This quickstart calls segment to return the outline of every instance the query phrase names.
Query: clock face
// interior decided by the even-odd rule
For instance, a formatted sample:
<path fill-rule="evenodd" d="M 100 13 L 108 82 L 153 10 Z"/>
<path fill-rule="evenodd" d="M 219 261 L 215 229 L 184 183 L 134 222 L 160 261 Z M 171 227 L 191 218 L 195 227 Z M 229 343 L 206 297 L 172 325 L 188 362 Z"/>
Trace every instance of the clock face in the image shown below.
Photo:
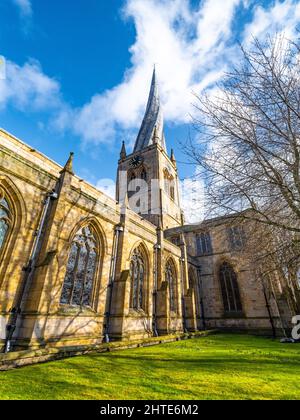
<path fill-rule="evenodd" d="M 140 156 L 136 156 L 132 158 L 130 162 L 130 166 L 133 168 L 138 168 L 143 162 L 143 158 Z"/>

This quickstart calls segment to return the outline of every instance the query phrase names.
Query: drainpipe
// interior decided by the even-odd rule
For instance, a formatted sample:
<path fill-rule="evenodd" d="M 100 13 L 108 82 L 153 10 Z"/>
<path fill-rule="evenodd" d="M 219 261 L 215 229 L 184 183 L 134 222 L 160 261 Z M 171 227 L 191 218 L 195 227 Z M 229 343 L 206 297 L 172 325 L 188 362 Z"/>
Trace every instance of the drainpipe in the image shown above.
<path fill-rule="evenodd" d="M 201 318 L 203 326 L 203 329 L 205 332 L 206 328 L 206 323 L 204 306 L 203 295 L 203 291 L 201 273 L 201 268 L 199 268 L 197 269 L 198 281 L 198 285 L 200 301 L 201 314 Z"/>
<path fill-rule="evenodd" d="M 118 253 L 119 242 L 120 234 L 125 231 L 123 227 L 119 225 L 115 229 L 114 241 L 112 257 L 111 262 L 111 269 L 109 278 L 108 291 L 109 289 L 108 307 L 108 311 L 106 312 L 105 335 L 105 342 L 108 343 L 110 342 L 110 336 L 109 338 L 110 330 L 110 324 L 111 312 L 113 293 L 113 288 L 115 280 L 116 274 L 116 268 Z"/>
<path fill-rule="evenodd" d="M 154 247 L 155 253 L 154 272 L 154 279 L 153 298 L 153 330 L 155 337 L 158 337 L 157 324 L 157 297 L 158 289 L 157 291 L 158 285 L 158 251 L 161 249 L 161 245 L 157 244 Z"/>
<path fill-rule="evenodd" d="M 24 274 L 20 289 L 18 293 L 16 305 L 11 309 L 11 316 L 9 322 L 6 327 L 6 331 L 7 331 L 5 343 L 4 352 L 9 353 L 12 348 L 12 338 L 17 326 L 18 319 L 21 314 L 22 310 L 22 303 L 25 292 L 29 284 L 33 277 L 35 270 L 38 257 L 38 253 L 40 249 L 42 237 L 47 221 L 47 217 L 51 202 L 58 199 L 58 193 L 54 190 L 47 194 L 45 201 L 43 203 L 43 210 L 41 220 L 38 229 L 35 234 L 36 236 L 30 259 L 27 266 L 23 268 Z"/>
<path fill-rule="evenodd" d="M 183 329 L 185 333 L 187 333 L 186 318 L 185 297 L 184 294 L 183 271 L 183 265 L 185 261 L 185 259 L 183 258 L 180 259 L 181 275 L 181 280 L 182 298 L 181 296 L 182 303 L 182 307 L 183 325 Z"/>

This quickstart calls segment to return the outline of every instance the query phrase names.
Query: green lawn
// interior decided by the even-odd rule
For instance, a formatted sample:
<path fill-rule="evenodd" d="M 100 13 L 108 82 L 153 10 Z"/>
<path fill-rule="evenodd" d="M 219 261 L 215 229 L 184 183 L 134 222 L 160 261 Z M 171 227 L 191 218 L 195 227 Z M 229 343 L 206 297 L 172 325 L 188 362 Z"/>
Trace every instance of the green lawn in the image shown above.
<path fill-rule="evenodd" d="M 284 345 L 272 340 L 247 336 L 228 335 L 222 334 L 154 347 L 96 355 L 91 355 L 0 373 L 0 399 L 174 399 L 300 399 L 300 345 Z"/>

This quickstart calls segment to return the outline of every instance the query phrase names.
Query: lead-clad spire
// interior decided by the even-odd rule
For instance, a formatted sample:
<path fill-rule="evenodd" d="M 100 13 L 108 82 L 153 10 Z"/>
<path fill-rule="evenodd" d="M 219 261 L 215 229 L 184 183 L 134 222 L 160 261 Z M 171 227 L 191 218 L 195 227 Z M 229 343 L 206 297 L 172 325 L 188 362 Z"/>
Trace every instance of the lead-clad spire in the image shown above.
<path fill-rule="evenodd" d="M 139 151 L 149 146 L 154 143 L 160 144 L 162 148 L 166 151 L 166 146 L 164 134 L 163 119 L 159 96 L 158 85 L 156 75 L 156 71 L 154 67 L 150 92 L 146 111 L 134 148 L 134 152 Z"/>

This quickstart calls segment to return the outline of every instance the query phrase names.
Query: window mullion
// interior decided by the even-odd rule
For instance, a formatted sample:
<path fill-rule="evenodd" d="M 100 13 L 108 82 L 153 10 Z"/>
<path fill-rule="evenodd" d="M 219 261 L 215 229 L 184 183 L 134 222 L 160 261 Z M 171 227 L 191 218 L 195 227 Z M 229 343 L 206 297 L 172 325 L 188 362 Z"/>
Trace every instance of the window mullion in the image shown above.
<path fill-rule="evenodd" d="M 234 283 L 233 282 L 232 272 L 230 270 L 229 275 L 230 283 L 232 291 L 233 300 L 234 310 L 237 312 L 238 311 L 236 299 Z"/>
<path fill-rule="evenodd" d="M 231 304 L 229 294 L 227 281 L 227 277 L 225 271 L 223 270 L 222 272 L 223 282 L 225 289 L 227 300 L 227 304 L 229 312 L 231 309 Z"/>
<path fill-rule="evenodd" d="M 87 252 L 85 264 L 84 274 L 82 282 L 81 293 L 80 300 L 80 304 L 82 307 L 84 293 L 86 284 L 87 273 L 89 261 L 90 255 L 90 249 L 91 248 L 87 247 Z"/>
<path fill-rule="evenodd" d="M 77 277 L 77 273 L 79 260 L 80 257 L 81 247 L 79 244 L 76 244 L 77 250 L 76 258 L 72 275 L 72 288 L 71 290 L 69 304 L 72 304 L 74 295 L 75 285 Z"/>
<path fill-rule="evenodd" d="M 140 278 L 141 268 L 140 261 L 138 258 L 137 263 L 137 270 L 136 287 L 136 302 L 137 310 L 141 309 L 140 308 Z"/>

